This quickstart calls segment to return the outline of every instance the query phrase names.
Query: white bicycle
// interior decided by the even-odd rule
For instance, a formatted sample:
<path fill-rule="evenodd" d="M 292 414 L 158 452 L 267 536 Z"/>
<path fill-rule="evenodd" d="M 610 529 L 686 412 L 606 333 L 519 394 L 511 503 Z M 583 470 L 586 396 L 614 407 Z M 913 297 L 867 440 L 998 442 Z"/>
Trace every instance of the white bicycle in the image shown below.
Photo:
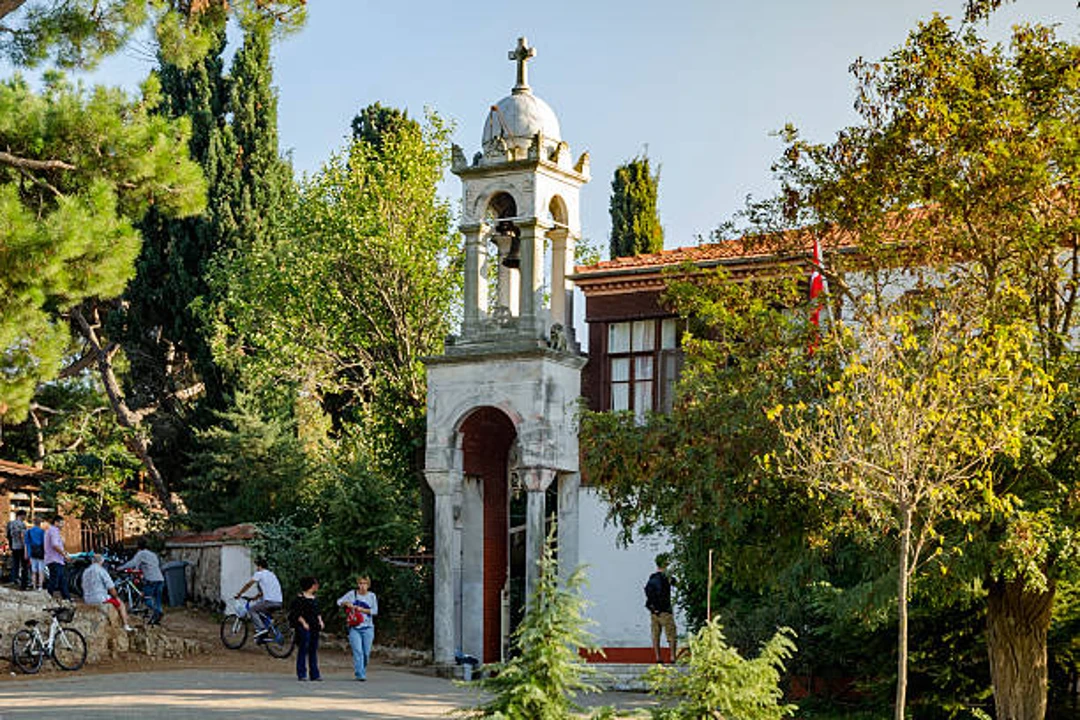
<path fill-rule="evenodd" d="M 38 673 L 46 657 L 51 657 L 57 666 L 66 671 L 77 671 L 84 665 L 87 654 L 87 645 L 84 637 L 77 629 L 65 627 L 61 624 L 71 622 L 74 617 L 74 609 L 69 607 L 45 608 L 52 616 L 47 638 L 43 637 L 38 620 L 30 620 L 25 623 L 26 628 L 18 631 L 12 639 L 12 657 L 15 665 L 23 672 L 29 674 Z"/>

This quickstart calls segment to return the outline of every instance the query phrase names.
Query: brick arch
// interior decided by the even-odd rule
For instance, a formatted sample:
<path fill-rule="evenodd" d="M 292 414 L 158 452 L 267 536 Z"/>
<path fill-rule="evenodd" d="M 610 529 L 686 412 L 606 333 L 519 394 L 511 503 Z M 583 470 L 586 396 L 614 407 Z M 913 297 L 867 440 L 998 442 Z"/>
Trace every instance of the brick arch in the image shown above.
<path fill-rule="evenodd" d="M 481 478 L 483 499 L 483 662 L 499 661 L 501 653 L 501 593 L 508 576 L 509 491 L 508 474 L 509 455 L 517 435 L 513 422 L 503 411 L 486 405 L 476 409 L 467 416 L 460 426 L 463 471 L 465 475 Z"/>

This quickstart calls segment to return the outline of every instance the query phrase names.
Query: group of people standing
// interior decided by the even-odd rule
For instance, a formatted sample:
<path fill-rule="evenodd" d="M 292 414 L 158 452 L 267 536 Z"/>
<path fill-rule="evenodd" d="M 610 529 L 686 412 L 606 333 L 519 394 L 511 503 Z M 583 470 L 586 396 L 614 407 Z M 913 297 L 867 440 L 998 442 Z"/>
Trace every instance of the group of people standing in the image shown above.
<path fill-rule="evenodd" d="M 289 622 L 295 632 L 297 652 L 296 667 L 297 679 L 301 681 L 321 681 L 318 659 L 319 634 L 325 627 L 317 596 L 320 584 L 314 576 L 305 576 L 299 582 L 300 592 L 293 598 L 289 607 Z M 365 682 L 374 636 L 374 619 L 378 614 L 378 601 L 368 576 L 362 574 L 356 578 L 356 587 L 339 597 L 335 604 L 345 611 L 355 679 Z M 256 627 L 255 639 L 257 643 L 265 641 L 268 630 L 263 624 L 262 616 L 283 607 L 283 594 L 280 581 L 268 567 L 265 559 L 257 558 L 255 562 L 256 572 L 233 597 L 239 600 L 252 586 L 257 588 L 255 599 L 248 607 Z"/>
<path fill-rule="evenodd" d="M 64 570 L 68 556 L 64 549 L 64 543 L 62 535 L 63 518 L 56 514 L 49 522 L 37 517 L 31 525 L 26 524 L 26 510 L 18 509 L 13 520 L 7 522 L 6 535 L 11 557 L 10 583 L 23 590 L 44 588 L 51 592 L 59 592 L 64 599 L 70 599 Z"/>
<path fill-rule="evenodd" d="M 31 526 L 26 526 L 26 510 L 18 509 L 13 520 L 7 522 L 6 533 L 12 560 L 10 578 L 11 584 L 23 589 L 45 590 L 66 600 L 71 599 L 66 570 L 71 556 L 65 549 L 63 534 L 64 518 L 55 514 L 48 523 L 38 517 Z M 138 540 L 138 551 L 129 561 L 119 566 L 117 570 L 138 570 L 142 575 L 142 590 L 152 613 L 149 624 L 158 625 L 163 615 L 163 601 L 164 578 L 158 556 L 148 549 L 146 539 Z M 104 555 L 94 552 L 90 566 L 82 573 L 83 601 L 90 605 L 112 605 L 119 614 L 125 630 L 131 631 L 127 611 L 115 588 L 115 582 L 104 566 Z"/>

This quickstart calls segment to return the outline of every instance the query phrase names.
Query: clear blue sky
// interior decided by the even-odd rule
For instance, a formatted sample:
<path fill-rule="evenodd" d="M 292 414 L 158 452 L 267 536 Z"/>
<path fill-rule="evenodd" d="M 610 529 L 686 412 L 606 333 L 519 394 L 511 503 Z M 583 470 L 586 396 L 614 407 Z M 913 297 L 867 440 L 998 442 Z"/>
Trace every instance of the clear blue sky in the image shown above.
<path fill-rule="evenodd" d="M 759 0 L 755 2 L 712 0 L 593 0 L 495 3 L 412 0 L 405 2 L 362 2 L 358 0 L 311 0 L 307 27 L 275 48 L 275 82 L 279 89 L 279 123 L 282 149 L 291 153 L 297 171 L 313 172 L 345 140 L 353 114 L 372 101 L 406 108 L 416 117 L 428 106 L 456 124 L 454 139 L 470 157 L 477 149 L 489 106 L 510 92 L 515 70 L 506 54 L 522 34 L 538 49 L 528 72 L 532 90 L 554 108 L 573 154 L 590 151 L 593 181 L 582 190 L 584 235 L 607 249 L 609 184 L 614 167 L 645 149 L 661 168 L 660 211 L 668 248 L 692 244 L 739 208 L 748 192 L 760 197 L 771 192 L 769 166 L 781 146 L 769 133 L 791 121 L 812 139 L 827 140 L 841 127 L 854 121 L 852 80 L 846 69 L 857 56 L 878 59 L 903 42 L 909 29 L 935 11 L 957 18 L 963 0 Z M 1002 38 L 1014 22 L 1059 22 L 1062 36 L 1076 38 L 1080 20 L 1075 0 L 1021 0 L 996 14 L 989 34 Z M 103 67 L 96 79 L 128 85 L 152 66 L 129 55 Z M 453 176 L 443 188 L 454 200 L 460 193 Z"/>

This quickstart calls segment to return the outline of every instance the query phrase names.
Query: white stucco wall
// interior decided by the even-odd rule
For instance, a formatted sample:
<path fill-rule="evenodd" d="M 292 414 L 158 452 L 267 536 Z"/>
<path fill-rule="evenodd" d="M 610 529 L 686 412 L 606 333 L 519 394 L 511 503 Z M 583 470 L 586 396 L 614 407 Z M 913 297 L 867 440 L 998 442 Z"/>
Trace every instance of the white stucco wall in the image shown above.
<path fill-rule="evenodd" d="M 227 606 L 231 606 L 232 598 L 248 580 L 250 580 L 254 572 L 254 567 L 250 550 L 247 545 L 222 545 L 221 550 L 221 599 Z"/>
<path fill-rule="evenodd" d="M 583 593 L 588 603 L 587 616 L 596 623 L 590 629 L 599 647 L 651 647 L 650 620 L 645 605 L 644 585 L 655 568 L 655 555 L 670 549 L 670 540 L 661 534 L 637 539 L 629 548 L 617 545 L 617 529 L 612 525 L 605 525 L 606 507 L 592 488 L 582 487 L 579 496 L 579 563 L 587 566 L 588 585 Z M 676 618 L 680 635 L 685 631 L 685 622 L 676 608 Z"/>

